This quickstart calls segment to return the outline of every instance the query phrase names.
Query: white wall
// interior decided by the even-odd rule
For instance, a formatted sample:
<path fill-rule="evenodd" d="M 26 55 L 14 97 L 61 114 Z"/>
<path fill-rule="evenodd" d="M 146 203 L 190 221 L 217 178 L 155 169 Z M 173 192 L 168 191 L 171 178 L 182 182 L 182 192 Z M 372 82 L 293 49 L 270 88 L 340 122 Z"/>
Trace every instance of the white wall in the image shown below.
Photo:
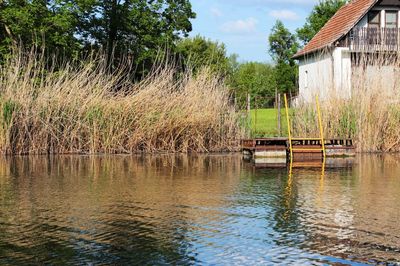
<path fill-rule="evenodd" d="M 322 54 L 318 53 L 299 60 L 299 96 L 301 101 L 311 102 L 313 99 L 317 92 L 322 99 L 327 93 L 332 86 L 333 76 L 333 70 L 332 57 L 330 53 Z"/>
<path fill-rule="evenodd" d="M 299 96 L 301 101 L 309 102 L 313 100 L 316 94 L 318 94 L 321 100 L 336 96 L 346 98 L 351 97 L 351 60 L 350 53 L 348 48 L 335 48 L 332 53 L 317 53 L 308 57 L 299 60 Z"/>
<path fill-rule="evenodd" d="M 379 90 L 381 94 L 390 95 L 394 98 L 398 97 L 400 93 L 399 89 L 400 81 L 400 70 L 397 65 L 391 65 L 379 66 L 369 65 L 365 67 L 353 67 L 352 76 L 354 88 L 355 90 L 360 89 L 364 91 L 375 91 Z"/>
<path fill-rule="evenodd" d="M 349 48 L 336 47 L 333 53 L 334 71 L 334 87 L 336 96 L 340 96 L 342 98 L 351 98 L 351 79 L 352 73 L 351 75 L 352 70 L 351 65 L 351 56 Z"/>

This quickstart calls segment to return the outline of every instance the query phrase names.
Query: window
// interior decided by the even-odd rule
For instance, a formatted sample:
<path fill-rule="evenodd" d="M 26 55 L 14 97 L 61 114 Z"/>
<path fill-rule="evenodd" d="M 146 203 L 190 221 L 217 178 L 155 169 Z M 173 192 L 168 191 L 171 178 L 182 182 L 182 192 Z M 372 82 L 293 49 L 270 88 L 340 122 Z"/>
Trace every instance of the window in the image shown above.
<path fill-rule="evenodd" d="M 398 18 L 398 11 L 386 11 L 385 14 L 385 27 L 393 29 L 393 28 L 397 28 Z"/>
<path fill-rule="evenodd" d="M 384 36 L 386 45 L 395 46 L 397 46 L 398 40 L 398 29 L 397 31 L 398 25 L 398 11 L 386 11 L 385 14 L 385 29 Z M 397 47 L 393 47 L 393 49 L 396 48 Z"/>
<path fill-rule="evenodd" d="M 380 11 L 370 11 L 368 14 L 368 27 L 373 28 L 379 28 L 380 26 Z"/>
<path fill-rule="evenodd" d="M 367 40 L 368 44 L 373 45 L 379 44 L 380 42 L 380 30 L 379 32 L 380 26 L 380 15 L 381 11 L 370 11 L 368 14 L 368 23 L 367 36 Z"/>

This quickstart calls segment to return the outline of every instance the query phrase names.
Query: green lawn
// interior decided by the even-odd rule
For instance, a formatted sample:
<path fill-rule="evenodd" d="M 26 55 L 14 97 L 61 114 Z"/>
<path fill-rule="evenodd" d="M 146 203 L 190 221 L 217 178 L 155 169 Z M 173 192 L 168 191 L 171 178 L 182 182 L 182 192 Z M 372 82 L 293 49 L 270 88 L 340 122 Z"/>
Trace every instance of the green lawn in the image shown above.
<path fill-rule="evenodd" d="M 251 125 L 252 135 L 255 137 L 279 136 L 278 130 L 277 113 L 277 109 L 261 109 L 251 110 Z M 285 109 L 281 109 L 281 122 L 282 136 L 287 136 L 287 125 Z"/>

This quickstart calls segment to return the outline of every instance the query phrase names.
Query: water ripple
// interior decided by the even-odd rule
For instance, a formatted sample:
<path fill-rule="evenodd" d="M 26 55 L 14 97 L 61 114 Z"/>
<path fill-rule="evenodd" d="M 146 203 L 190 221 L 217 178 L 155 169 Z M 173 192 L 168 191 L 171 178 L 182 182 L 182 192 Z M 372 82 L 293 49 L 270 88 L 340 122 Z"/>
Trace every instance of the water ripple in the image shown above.
<path fill-rule="evenodd" d="M 394 265 L 400 262 L 400 194 L 399 159 L 395 157 L 383 160 L 372 156 L 359 159 L 358 168 L 328 171 L 324 175 L 314 170 L 296 170 L 289 177 L 287 169 L 267 169 L 256 171 L 242 163 L 241 156 L 228 156 L 156 157 L 74 157 L 38 158 L 0 159 L 0 187 L 0 265 L 220 265 L 356 265 L 375 264 Z"/>

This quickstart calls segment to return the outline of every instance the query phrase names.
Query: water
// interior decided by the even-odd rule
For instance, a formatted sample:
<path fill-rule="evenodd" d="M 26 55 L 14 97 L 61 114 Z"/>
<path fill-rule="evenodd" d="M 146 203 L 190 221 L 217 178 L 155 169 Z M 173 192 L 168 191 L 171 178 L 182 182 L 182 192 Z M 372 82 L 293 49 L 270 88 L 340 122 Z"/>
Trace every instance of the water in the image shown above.
<path fill-rule="evenodd" d="M 242 160 L 239 155 L 220 155 L 215 156 L 163 156 L 141 157 L 122 156 L 106 157 L 26 157 L 0 160 L 0 265 L 30 264 L 63 265 L 164 265 L 168 264 L 191 265 L 268 265 L 272 264 L 329 265 L 396 263 L 400 261 L 400 156 L 364 156 L 356 159 L 354 168 L 328 169 L 323 175 L 319 169 L 295 169 L 290 177 L 287 169 L 257 169 Z"/>

